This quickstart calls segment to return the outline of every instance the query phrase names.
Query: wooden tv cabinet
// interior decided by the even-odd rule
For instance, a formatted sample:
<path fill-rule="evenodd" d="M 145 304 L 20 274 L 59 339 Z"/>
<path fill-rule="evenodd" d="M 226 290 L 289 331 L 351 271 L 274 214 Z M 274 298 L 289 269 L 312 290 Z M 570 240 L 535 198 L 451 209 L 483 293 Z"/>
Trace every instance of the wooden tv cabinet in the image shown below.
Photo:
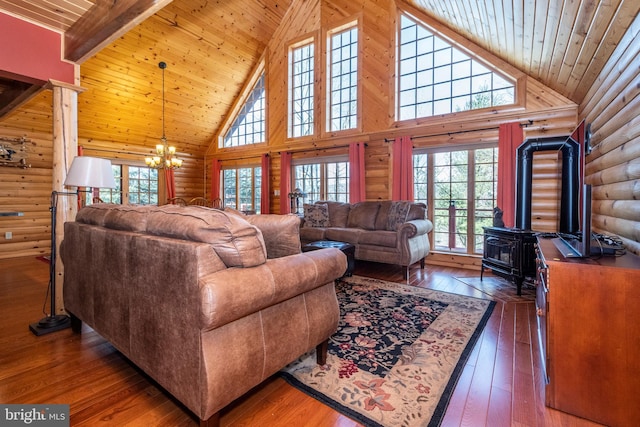
<path fill-rule="evenodd" d="M 538 330 L 544 366 L 546 370 L 545 402 L 547 406 L 609 426 L 625 426 L 640 425 L 640 406 L 637 399 L 640 394 L 640 257 L 630 254 L 619 257 L 605 257 L 598 259 L 564 259 L 550 239 L 537 237 L 537 274 L 536 278 Z"/>

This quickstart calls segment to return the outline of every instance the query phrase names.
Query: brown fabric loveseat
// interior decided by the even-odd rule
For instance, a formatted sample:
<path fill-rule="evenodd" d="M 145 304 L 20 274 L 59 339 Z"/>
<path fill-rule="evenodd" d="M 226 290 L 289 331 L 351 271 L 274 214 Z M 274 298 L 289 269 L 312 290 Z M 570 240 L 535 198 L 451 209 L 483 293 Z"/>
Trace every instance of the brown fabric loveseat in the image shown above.
<path fill-rule="evenodd" d="M 428 235 L 433 228 L 432 222 L 426 218 L 426 205 L 419 203 L 396 201 L 366 201 L 354 204 L 326 201 L 320 201 L 304 206 L 305 211 L 303 225 L 300 231 L 302 244 L 323 240 L 329 240 L 346 242 L 355 245 L 355 259 L 392 264 L 403 266 L 403 276 L 407 277 L 409 266 L 419 261 L 422 269 L 424 266 L 424 260 L 431 250 Z"/>
<path fill-rule="evenodd" d="M 337 249 L 300 253 L 299 218 L 294 215 L 266 215 L 259 218 L 260 225 L 254 226 L 242 218 L 218 210 L 196 206 L 143 207 L 99 204 L 81 208 L 74 222 L 65 223 L 65 236 L 60 251 L 64 266 L 64 303 L 77 333 L 85 322 L 201 419 L 201 425 L 217 425 L 219 410 L 309 350 L 317 347 L 319 363 L 326 354 L 326 342 L 337 327 L 340 314 L 333 282 L 346 270 L 346 257 Z M 259 227 L 266 228 L 265 235 L 278 235 L 282 244 L 266 243 Z"/>

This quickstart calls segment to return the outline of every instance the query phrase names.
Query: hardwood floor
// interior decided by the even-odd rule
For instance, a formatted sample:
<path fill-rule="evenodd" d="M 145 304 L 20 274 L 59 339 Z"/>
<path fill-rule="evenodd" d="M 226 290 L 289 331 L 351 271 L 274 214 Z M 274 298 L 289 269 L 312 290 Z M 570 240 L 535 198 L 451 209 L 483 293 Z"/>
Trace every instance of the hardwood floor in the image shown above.
<path fill-rule="evenodd" d="M 42 310 L 48 281 L 48 264 L 34 258 L 0 259 L 0 311 L 3 323 L 0 327 L 0 403 L 70 403 L 71 426 L 197 426 L 197 418 L 130 363 L 100 336 L 84 325 L 83 334 L 76 335 L 69 329 L 38 337 L 29 332 L 28 325 L 43 317 Z M 593 423 L 545 407 L 542 395 L 543 385 L 536 331 L 534 302 L 498 302 L 464 370 L 448 407 L 442 426 L 564 426 L 568 427 L 597 426 Z M 281 379 L 274 376 L 223 410 L 221 418 L 221 426 L 274 426 L 343 427 L 360 425 L 290 386 Z M 478 297 L 488 296 L 461 281 L 455 277 L 479 277 L 479 272 L 431 266 L 421 271 L 417 265 L 410 270 L 409 284 Z M 355 274 L 402 283 L 401 268 L 379 264 L 357 262 Z"/>

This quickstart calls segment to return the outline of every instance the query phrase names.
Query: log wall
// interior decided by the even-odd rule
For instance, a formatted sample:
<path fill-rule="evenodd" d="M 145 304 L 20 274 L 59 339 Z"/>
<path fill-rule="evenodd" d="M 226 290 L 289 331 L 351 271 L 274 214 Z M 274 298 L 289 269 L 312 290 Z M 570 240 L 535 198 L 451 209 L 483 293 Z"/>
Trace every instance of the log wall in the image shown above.
<path fill-rule="evenodd" d="M 593 185 L 592 221 L 594 230 L 620 236 L 627 249 L 640 255 L 640 117 L 638 113 L 640 109 L 640 68 L 637 63 L 640 50 L 640 16 L 637 16 L 580 106 L 580 117 L 591 123 L 593 152 L 586 158 L 586 182 Z"/>
<path fill-rule="evenodd" d="M 51 92 L 45 91 L 27 103 L 18 111 L 0 122 L 0 136 L 11 138 L 25 137 L 30 140 L 28 162 L 32 167 L 25 169 L 0 166 L 0 210 L 24 212 L 24 217 L 0 217 L 0 259 L 27 256 L 42 256 L 50 254 L 51 222 L 49 209 L 51 192 L 53 188 L 53 146 Z M 84 138 L 80 135 L 78 145 L 83 147 L 84 155 L 107 158 L 116 163 L 144 166 L 144 157 L 151 153 L 148 146 L 137 145 L 112 141 L 100 141 Z M 180 152 L 179 156 L 184 160 L 183 167 L 175 171 L 176 193 L 187 199 L 205 195 L 204 161 L 202 157 Z M 12 232 L 12 240 L 4 239 L 7 231 Z"/>

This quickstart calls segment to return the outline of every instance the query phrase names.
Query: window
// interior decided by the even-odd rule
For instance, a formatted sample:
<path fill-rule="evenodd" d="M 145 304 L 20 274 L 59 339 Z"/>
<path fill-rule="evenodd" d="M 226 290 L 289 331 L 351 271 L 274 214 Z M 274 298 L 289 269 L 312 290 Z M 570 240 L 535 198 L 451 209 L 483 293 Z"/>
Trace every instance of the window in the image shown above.
<path fill-rule="evenodd" d="M 264 71 L 255 84 L 245 103 L 231 126 L 220 143 L 220 147 L 232 147 L 262 142 L 266 142 L 265 131 L 265 96 Z"/>
<path fill-rule="evenodd" d="M 497 147 L 483 148 L 445 152 L 435 152 L 423 151 L 414 155 L 414 192 L 416 201 L 424 202 L 432 206 L 434 227 L 434 250 L 476 254 L 483 253 L 483 227 L 491 226 L 497 191 Z"/>
<path fill-rule="evenodd" d="M 112 164 L 116 188 L 112 189 L 99 189 L 99 198 L 106 203 L 131 204 L 158 205 L 158 170 L 153 168 L 133 166 L 122 164 L 123 165 Z"/>
<path fill-rule="evenodd" d="M 299 188 L 307 195 L 304 199 L 304 203 L 313 203 L 319 200 L 327 200 L 343 202 L 349 202 L 349 163 L 347 159 L 328 159 L 323 162 L 296 164 L 293 167 L 293 188 Z"/>
<path fill-rule="evenodd" d="M 398 51 L 398 65 L 399 73 L 397 93 L 397 120 L 405 120 L 502 105 L 514 104 L 515 86 L 513 82 L 490 69 L 477 60 L 473 59 L 436 35 L 423 25 L 402 14 Z"/>
<path fill-rule="evenodd" d="M 357 27 L 353 27 L 333 34 L 329 38 L 330 53 L 328 74 L 329 78 L 328 113 L 329 131 L 336 131 L 357 128 L 357 96 L 358 64 L 358 36 Z"/>
<path fill-rule="evenodd" d="M 223 195 L 222 206 L 243 211 L 254 211 L 260 214 L 261 188 L 261 175 L 262 169 L 260 165 L 253 167 L 245 167 L 230 169 L 224 169 L 222 172 L 223 177 L 222 181 Z"/>
<path fill-rule="evenodd" d="M 289 53 L 289 62 L 290 66 L 289 75 L 289 137 L 298 137 L 312 135 L 314 132 L 314 45 L 313 41 L 309 41 L 302 45 L 291 49 Z"/>

